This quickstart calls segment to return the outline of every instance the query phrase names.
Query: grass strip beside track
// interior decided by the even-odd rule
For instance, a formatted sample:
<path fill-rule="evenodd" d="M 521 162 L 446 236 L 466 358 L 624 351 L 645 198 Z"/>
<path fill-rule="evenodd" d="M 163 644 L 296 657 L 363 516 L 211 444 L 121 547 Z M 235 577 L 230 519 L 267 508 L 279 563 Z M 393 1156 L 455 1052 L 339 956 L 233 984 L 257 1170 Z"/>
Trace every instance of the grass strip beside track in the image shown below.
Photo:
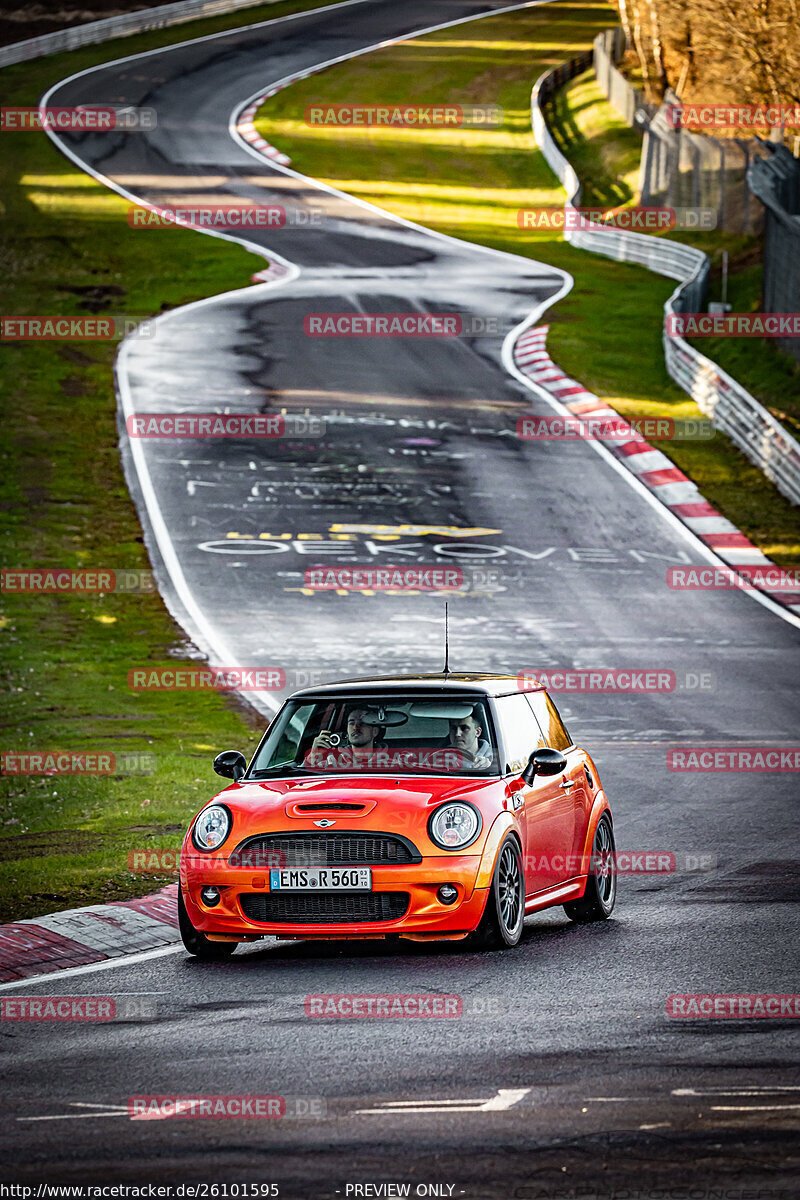
<path fill-rule="evenodd" d="M 663 306 L 675 283 L 635 266 L 614 262 L 569 246 L 559 233 L 519 228 L 519 209 L 563 205 L 565 195 L 536 145 L 530 127 L 530 89 L 542 72 L 589 47 L 596 33 L 616 23 L 616 12 L 602 0 L 573 1 L 518 11 L 443 30 L 361 56 L 292 85 L 263 104 L 255 122 L 265 138 L 291 155 L 293 168 L 438 231 L 537 259 L 567 269 L 575 278 L 575 289 L 550 312 L 549 350 L 556 362 L 630 419 L 667 416 L 678 420 L 702 417 L 697 408 L 666 373 L 661 342 Z M 720 434 L 710 441 L 659 443 L 712 503 L 776 561 L 791 565 L 800 561 L 800 513 Z M 586 202 L 629 203 L 636 185 L 639 137 L 617 118 L 588 77 L 582 77 L 558 100 L 557 121 L 570 138 L 570 159 L 589 181 Z M 352 128 L 308 125 L 304 112 L 309 105 L 446 104 L 500 105 L 505 118 L 498 128 Z M 718 358 L 782 418 L 800 412 L 800 369 L 772 347 L 746 338 L 746 344 L 727 340 Z M 675 234 L 713 254 L 726 247 L 736 267 L 728 296 L 736 309 L 753 307 L 758 239 L 717 233 L 698 236 Z M 714 358 L 719 346 L 704 338 L 700 349 Z"/>
<path fill-rule="evenodd" d="M 213 753 L 225 747 L 252 748 L 262 722 L 236 700 L 215 693 L 131 692 L 126 672 L 137 665 L 178 667 L 187 657 L 187 642 L 156 595 L 5 595 L 0 596 L 0 644 L 2 648 L 1 751 L 75 750 L 155 755 L 153 775 L 5 777 L 0 782 L 0 922 L 58 909 L 147 893 L 175 877 L 129 873 L 127 852 L 146 847 L 178 848 L 188 818 L 222 783 L 209 768 Z M 98 184 L 58 153 L 44 133 L 2 134 L 0 245 L 6 315 L 150 314 L 244 285 L 267 261 L 227 243 L 185 229 L 133 230 L 126 221 L 128 203 Z M 116 345 L 105 342 L 5 342 L 0 345 L 4 433 L 0 495 L 5 518 L 0 557 L 3 567 L 149 568 L 139 522 L 125 485 L 119 456 L 112 365 Z M 321 4 L 281 4 L 132 37 L 7 68 L 1 72 L 4 105 L 35 105 L 48 86 L 78 70 L 125 55 Z"/>

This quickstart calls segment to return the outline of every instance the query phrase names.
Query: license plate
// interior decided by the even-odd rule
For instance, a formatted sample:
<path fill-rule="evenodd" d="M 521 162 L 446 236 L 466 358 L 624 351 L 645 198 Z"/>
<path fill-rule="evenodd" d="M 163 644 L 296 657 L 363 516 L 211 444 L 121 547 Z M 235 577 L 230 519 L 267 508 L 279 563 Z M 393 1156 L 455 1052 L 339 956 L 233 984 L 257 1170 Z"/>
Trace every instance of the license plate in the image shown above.
<path fill-rule="evenodd" d="M 372 887 L 371 868 L 361 867 L 357 868 L 294 868 L 270 869 L 270 891 L 276 891 L 371 891 Z"/>

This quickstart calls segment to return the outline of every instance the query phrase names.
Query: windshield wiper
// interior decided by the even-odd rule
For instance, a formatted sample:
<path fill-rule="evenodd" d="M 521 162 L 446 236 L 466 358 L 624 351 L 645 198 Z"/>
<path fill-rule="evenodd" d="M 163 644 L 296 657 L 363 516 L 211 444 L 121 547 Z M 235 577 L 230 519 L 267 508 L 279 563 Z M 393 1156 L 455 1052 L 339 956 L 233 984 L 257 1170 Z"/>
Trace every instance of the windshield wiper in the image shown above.
<path fill-rule="evenodd" d="M 312 774 L 312 772 L 291 760 L 285 762 L 271 765 L 272 766 L 251 772 L 248 778 L 252 779 L 269 776 L 276 771 L 282 771 L 283 774 Z M 291 771 L 284 771 L 283 768 L 291 768 Z"/>

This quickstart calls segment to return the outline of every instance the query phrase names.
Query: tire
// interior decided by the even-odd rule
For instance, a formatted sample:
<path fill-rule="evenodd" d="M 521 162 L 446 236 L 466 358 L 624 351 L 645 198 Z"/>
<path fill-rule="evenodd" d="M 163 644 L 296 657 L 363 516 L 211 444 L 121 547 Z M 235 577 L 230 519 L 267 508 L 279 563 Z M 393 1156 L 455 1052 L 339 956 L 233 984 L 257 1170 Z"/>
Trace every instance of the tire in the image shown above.
<path fill-rule="evenodd" d="M 525 884 L 520 846 L 513 836 L 507 835 L 500 849 L 483 916 L 477 928 L 469 939 L 472 947 L 478 949 L 505 949 L 517 945 L 522 935 L 525 912 Z"/>
<path fill-rule="evenodd" d="M 181 890 L 179 884 L 178 901 L 179 928 L 182 942 L 189 954 L 202 959 L 211 960 L 226 959 L 234 952 L 239 942 L 217 942 L 211 941 L 200 931 L 196 930 L 192 924 L 185 907 Z"/>
<path fill-rule="evenodd" d="M 615 842 L 610 818 L 604 813 L 599 820 L 592 847 L 592 864 L 598 859 L 604 860 L 599 871 L 588 876 L 584 897 L 567 903 L 563 906 L 566 914 L 574 923 L 585 923 L 608 919 L 614 907 L 617 887 L 616 872 L 613 861 L 615 850 Z"/>

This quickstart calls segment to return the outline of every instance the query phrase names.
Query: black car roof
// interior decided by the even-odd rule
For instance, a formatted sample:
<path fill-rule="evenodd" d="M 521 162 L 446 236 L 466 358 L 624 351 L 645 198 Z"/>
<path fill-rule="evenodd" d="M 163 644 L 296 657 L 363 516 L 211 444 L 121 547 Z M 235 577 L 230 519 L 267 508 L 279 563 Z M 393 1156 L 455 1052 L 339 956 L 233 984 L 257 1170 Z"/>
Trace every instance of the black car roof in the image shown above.
<path fill-rule="evenodd" d="M 543 689 L 534 679 L 523 683 L 519 676 L 508 674 L 460 673 L 437 673 L 413 675 L 392 675 L 341 680 L 300 690 L 294 693 L 292 697 L 327 697 L 357 693 L 396 691 L 434 694 L 450 694 L 462 692 L 479 693 L 494 697 L 525 691 L 538 691 Z"/>

